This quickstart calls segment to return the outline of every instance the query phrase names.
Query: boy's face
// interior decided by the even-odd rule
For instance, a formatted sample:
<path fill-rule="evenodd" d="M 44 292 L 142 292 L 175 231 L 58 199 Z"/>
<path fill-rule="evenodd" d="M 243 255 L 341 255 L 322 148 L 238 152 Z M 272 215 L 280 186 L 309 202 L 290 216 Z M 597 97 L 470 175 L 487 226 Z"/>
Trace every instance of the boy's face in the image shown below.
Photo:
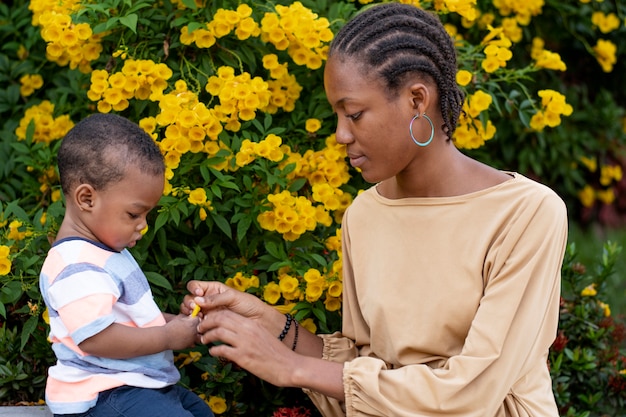
<path fill-rule="evenodd" d="M 141 232 L 147 225 L 146 217 L 150 210 L 156 206 L 163 192 L 164 186 L 164 177 L 144 173 L 135 167 L 129 167 L 122 181 L 108 185 L 104 190 L 95 191 L 91 214 L 85 223 L 96 240 L 119 252 L 127 247 L 133 247 L 142 236 Z"/>

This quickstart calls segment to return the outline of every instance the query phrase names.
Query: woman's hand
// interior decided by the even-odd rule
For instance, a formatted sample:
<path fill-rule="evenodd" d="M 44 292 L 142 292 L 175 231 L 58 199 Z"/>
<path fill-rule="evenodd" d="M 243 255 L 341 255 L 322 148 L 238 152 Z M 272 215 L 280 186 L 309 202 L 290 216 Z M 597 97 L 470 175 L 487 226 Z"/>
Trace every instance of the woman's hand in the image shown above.
<path fill-rule="evenodd" d="M 203 281 L 190 281 L 187 286 L 191 294 L 185 297 L 181 309 L 182 314 L 190 314 L 196 304 L 201 307 L 201 319 L 197 327 L 201 344 L 216 344 L 208 349 L 211 355 L 221 357 L 236 363 L 249 372 L 277 386 L 309 388 L 341 400 L 343 398 L 342 363 L 321 360 L 323 345 L 322 339 L 300 326 L 296 352 L 292 351 L 291 347 L 296 345 L 295 334 L 296 324 L 292 324 L 286 338 L 282 342 L 278 338 L 286 322 L 285 315 L 253 295 L 233 289 L 219 282 Z"/>
<path fill-rule="evenodd" d="M 236 363 L 243 368 L 263 379 L 277 386 L 293 386 L 293 369 L 297 366 L 298 358 L 302 357 L 296 354 L 273 334 L 268 331 L 260 321 L 245 317 L 232 310 L 221 308 L 207 311 L 198 325 L 198 331 L 201 335 L 201 342 L 208 345 L 217 343 L 209 348 L 209 353 L 213 356 L 221 357 Z M 281 313 L 282 324 L 284 324 L 284 317 Z"/>
<path fill-rule="evenodd" d="M 253 295 L 233 289 L 220 282 L 212 281 L 200 281 L 192 280 L 187 285 L 190 295 L 185 296 L 181 308 L 181 314 L 190 314 L 196 304 L 201 307 L 201 317 L 206 316 L 211 311 L 221 309 L 227 309 L 232 311 L 243 317 L 248 318 L 260 323 L 268 332 L 279 334 L 284 324 L 284 316 L 274 308 L 265 303 L 257 297 Z"/>

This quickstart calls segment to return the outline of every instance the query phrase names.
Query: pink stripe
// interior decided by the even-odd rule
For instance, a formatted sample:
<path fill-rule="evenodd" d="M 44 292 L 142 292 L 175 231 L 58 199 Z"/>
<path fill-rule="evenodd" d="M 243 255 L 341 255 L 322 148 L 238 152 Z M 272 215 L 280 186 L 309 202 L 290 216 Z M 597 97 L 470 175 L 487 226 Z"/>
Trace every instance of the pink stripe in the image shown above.
<path fill-rule="evenodd" d="M 61 307 L 58 312 L 65 326 L 70 334 L 81 327 L 92 322 L 97 318 L 111 314 L 113 305 L 116 301 L 116 298 L 110 294 L 96 294 L 84 297 L 76 301 Z"/>
<path fill-rule="evenodd" d="M 48 378 L 46 388 L 46 394 L 51 402 L 67 402 L 72 403 L 89 401 L 95 399 L 100 391 L 101 392 L 116 387 L 124 385 L 122 381 L 115 380 L 104 376 L 93 376 L 85 380 L 71 383 L 59 381 L 51 377 Z"/>

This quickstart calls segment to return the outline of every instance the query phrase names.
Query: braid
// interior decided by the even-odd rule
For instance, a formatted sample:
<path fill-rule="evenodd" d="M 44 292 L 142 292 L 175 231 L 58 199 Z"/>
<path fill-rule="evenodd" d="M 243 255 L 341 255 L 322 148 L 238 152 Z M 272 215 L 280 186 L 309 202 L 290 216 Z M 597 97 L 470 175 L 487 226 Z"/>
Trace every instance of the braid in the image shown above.
<path fill-rule="evenodd" d="M 390 94 L 396 93 L 410 75 L 417 74 L 430 77 L 435 83 L 438 89 L 441 113 L 444 121 L 443 129 L 450 139 L 455 130 L 465 96 L 456 83 L 456 51 L 452 40 L 436 16 L 414 6 L 397 3 L 387 3 L 372 7 L 359 14 L 345 25 L 337 34 L 330 47 L 329 56 L 340 55 L 359 61 L 368 69 L 373 69 L 375 74 L 383 80 Z"/>

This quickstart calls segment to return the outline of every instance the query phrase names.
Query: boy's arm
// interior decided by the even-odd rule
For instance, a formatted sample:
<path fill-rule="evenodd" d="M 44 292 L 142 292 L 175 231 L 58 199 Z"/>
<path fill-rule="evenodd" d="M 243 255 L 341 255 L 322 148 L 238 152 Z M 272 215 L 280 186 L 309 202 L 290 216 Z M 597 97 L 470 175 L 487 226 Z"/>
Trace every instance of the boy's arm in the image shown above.
<path fill-rule="evenodd" d="M 178 316 L 176 314 L 168 313 L 162 313 L 164 318 L 166 322 L 169 322 L 174 319 L 174 318 Z"/>
<path fill-rule="evenodd" d="M 168 350 L 177 350 L 194 346 L 196 341 L 198 318 L 173 316 L 167 325 L 142 328 L 132 327 L 114 323 L 102 331 L 80 343 L 79 348 L 88 355 L 118 359 L 122 359 L 152 354 Z"/>

